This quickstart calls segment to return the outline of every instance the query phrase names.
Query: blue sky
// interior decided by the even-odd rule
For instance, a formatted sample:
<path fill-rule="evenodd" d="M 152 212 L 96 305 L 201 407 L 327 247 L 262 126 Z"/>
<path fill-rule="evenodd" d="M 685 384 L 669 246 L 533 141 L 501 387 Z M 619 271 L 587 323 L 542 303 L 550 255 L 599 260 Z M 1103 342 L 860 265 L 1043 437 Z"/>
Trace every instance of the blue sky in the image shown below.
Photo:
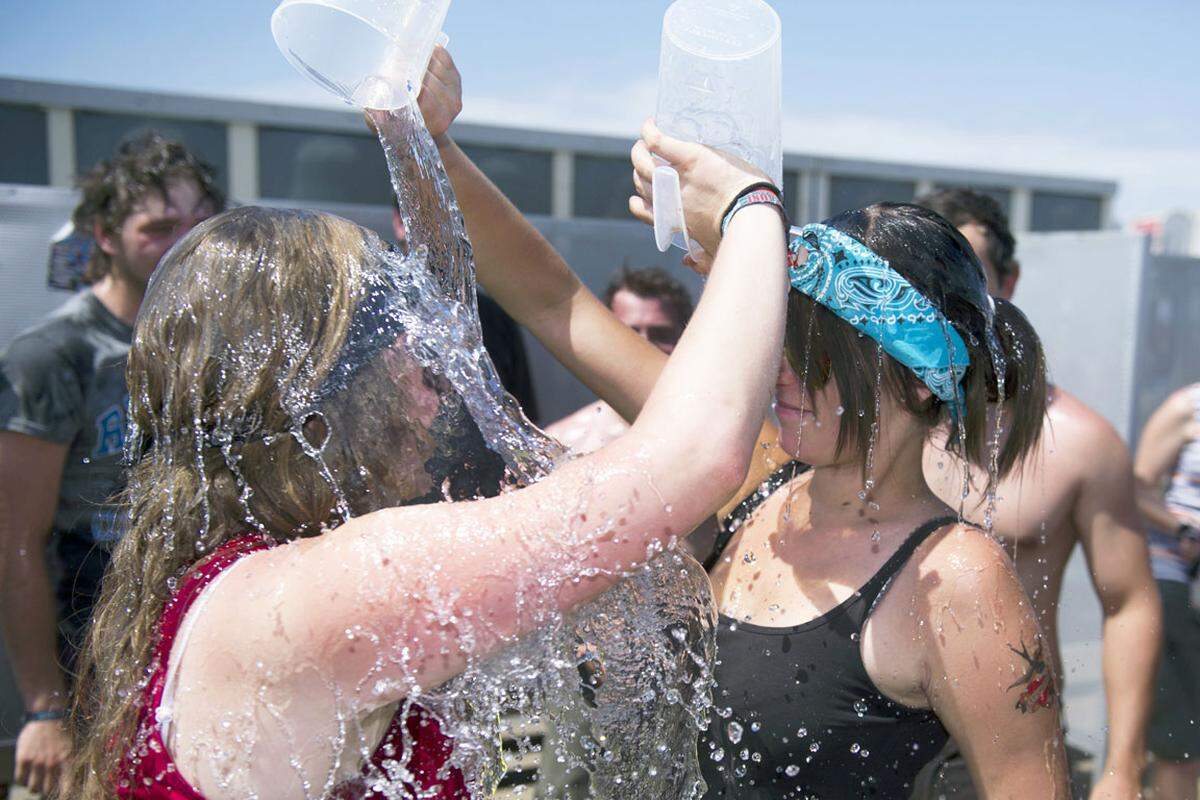
<path fill-rule="evenodd" d="M 806 0 L 771 0 L 784 22 L 785 146 L 794 151 L 1112 178 L 1122 182 L 1116 210 L 1121 218 L 1175 207 L 1200 208 L 1200 6 L 1198 0 L 1149 0 L 1137 4 L 1112 0 L 1011 0 L 1005 3 L 874 0 L 820 4 Z M 454 0 L 445 28 L 466 83 L 464 119 L 632 135 L 643 117 L 652 112 L 661 17 L 668 0 L 559 0 Z M 205 0 L 201 2 L 46 0 L 8 3 L 0 30 L 0 75 L 316 105 L 330 102 L 291 69 L 275 49 L 268 27 L 272 0 Z"/>

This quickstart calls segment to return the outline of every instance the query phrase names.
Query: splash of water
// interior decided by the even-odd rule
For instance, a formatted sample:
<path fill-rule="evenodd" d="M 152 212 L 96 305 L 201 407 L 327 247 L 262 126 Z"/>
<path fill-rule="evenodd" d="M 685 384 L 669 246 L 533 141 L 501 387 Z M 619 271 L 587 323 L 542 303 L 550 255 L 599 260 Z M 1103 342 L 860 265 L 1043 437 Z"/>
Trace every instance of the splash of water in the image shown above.
<path fill-rule="evenodd" d="M 587 517 L 586 499 L 578 498 L 578 507 L 564 512 L 563 530 L 550 534 L 564 546 L 534 587 L 515 587 L 538 630 L 499 653 L 472 663 L 462 676 L 418 699 L 437 712 L 455 741 L 455 759 L 476 791 L 487 792 L 502 776 L 501 742 L 507 737 L 519 756 L 541 749 L 541 797 L 613 797 L 622 792 L 641 797 L 695 797 L 703 791 L 696 760 L 697 731 L 706 727 L 711 694 L 715 614 L 705 573 L 693 559 L 673 549 L 658 555 L 597 599 L 569 615 L 558 615 L 547 602 L 557 587 L 579 573 L 579 554 L 572 555 L 579 519 Z M 476 307 L 472 252 L 458 204 L 433 141 L 412 107 L 384 114 L 372 112 L 415 257 L 429 269 L 409 271 L 411 311 L 404 316 L 405 329 L 423 365 L 449 380 L 488 445 L 504 459 L 508 485 L 526 485 L 547 475 L 563 454 L 562 447 L 531 424 L 503 389 L 482 344 Z M 512 731 L 513 716 L 528 722 L 540 736 Z M 470 623 L 457 622 L 470 639 Z"/>

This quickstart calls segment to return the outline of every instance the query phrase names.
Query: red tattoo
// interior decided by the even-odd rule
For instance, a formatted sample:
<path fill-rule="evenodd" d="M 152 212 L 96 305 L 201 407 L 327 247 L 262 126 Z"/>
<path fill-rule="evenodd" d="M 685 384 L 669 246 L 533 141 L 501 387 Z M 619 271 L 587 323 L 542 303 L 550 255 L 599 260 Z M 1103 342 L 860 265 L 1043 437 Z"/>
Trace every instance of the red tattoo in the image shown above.
<path fill-rule="evenodd" d="M 1026 664 L 1026 671 L 1020 678 L 1009 686 L 1007 691 L 1023 686 L 1014 707 L 1023 713 L 1030 713 L 1042 708 L 1051 708 L 1055 702 L 1055 687 L 1043 655 L 1043 645 L 1039 642 L 1034 653 L 1030 654 L 1022 638 L 1020 651 L 1009 645 L 1009 649 L 1021 658 Z"/>

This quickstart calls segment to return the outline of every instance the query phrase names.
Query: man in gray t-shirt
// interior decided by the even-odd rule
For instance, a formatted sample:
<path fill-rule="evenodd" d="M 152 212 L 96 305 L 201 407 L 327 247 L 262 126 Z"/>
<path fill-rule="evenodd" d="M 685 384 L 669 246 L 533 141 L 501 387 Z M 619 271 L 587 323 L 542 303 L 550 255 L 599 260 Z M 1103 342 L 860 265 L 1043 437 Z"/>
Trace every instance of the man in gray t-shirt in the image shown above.
<path fill-rule="evenodd" d="M 134 322 L 150 276 L 165 252 L 192 227 L 225 205 L 210 168 L 177 143 L 149 133 L 122 146 L 113 159 L 99 164 L 81 182 L 83 198 L 73 217 L 77 232 L 94 238 L 85 279 L 91 286 L 12 341 L 0 357 L 0 628 L 27 712 L 17 742 L 15 781 L 40 794 L 53 790 L 70 749 L 63 721 L 73 663 L 94 606 L 111 547 L 123 527 L 112 498 L 122 490 L 127 398 L 125 367 Z"/>

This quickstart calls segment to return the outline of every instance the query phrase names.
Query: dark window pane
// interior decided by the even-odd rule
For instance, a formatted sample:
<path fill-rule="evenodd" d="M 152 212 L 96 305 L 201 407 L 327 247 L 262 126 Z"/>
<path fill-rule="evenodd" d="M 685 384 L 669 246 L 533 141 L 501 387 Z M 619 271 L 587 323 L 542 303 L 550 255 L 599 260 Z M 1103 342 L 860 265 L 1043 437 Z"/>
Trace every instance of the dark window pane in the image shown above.
<path fill-rule="evenodd" d="M 0 182 L 43 185 L 49 183 L 48 150 L 46 114 L 42 109 L 30 106 L 0 104 L 0 140 L 4 141 L 0 149 Z"/>
<path fill-rule="evenodd" d="M 844 176 L 832 176 L 830 182 L 830 216 L 849 210 L 856 209 L 881 201 L 908 202 L 914 198 L 916 186 L 915 182 Z"/>
<path fill-rule="evenodd" d="M 547 215 L 551 212 L 551 156 L 549 152 L 475 145 L 460 145 L 465 152 L 480 169 L 523 213 Z"/>
<path fill-rule="evenodd" d="M 950 189 L 969 189 L 977 193 L 990 197 L 998 202 L 1006 215 L 1011 215 L 1011 209 L 1012 195 L 1011 190 L 1005 188 L 981 186 L 966 184 L 959 184 L 957 185 L 941 185 L 935 186 L 936 190 Z"/>
<path fill-rule="evenodd" d="M 101 160 L 111 157 L 121 142 L 149 130 L 154 130 L 170 138 L 182 141 L 190 150 L 215 168 L 217 184 L 224 189 L 228 188 L 228 163 L 226 126 L 221 123 L 87 111 L 76 111 L 74 115 L 76 163 L 78 173 L 83 174 Z"/>
<path fill-rule="evenodd" d="M 602 218 L 627 220 L 631 218 L 628 208 L 628 199 L 634 192 L 632 180 L 632 165 L 628 158 L 576 155 L 574 159 L 574 175 L 573 212 L 576 217 Z"/>
<path fill-rule="evenodd" d="M 796 171 L 785 170 L 783 174 L 783 184 L 781 188 L 784 195 L 785 205 L 789 218 L 793 221 L 797 221 L 800 205 L 800 173 Z"/>
<path fill-rule="evenodd" d="M 1099 230 L 1102 226 L 1102 199 L 1098 197 L 1040 192 L 1033 192 L 1030 230 L 1042 231 Z"/>
<path fill-rule="evenodd" d="M 264 127 L 258 130 L 260 195 L 267 198 L 328 202 L 385 205 L 391 202 L 391 191 L 385 158 L 378 140 L 368 135 L 344 134 Z"/>

